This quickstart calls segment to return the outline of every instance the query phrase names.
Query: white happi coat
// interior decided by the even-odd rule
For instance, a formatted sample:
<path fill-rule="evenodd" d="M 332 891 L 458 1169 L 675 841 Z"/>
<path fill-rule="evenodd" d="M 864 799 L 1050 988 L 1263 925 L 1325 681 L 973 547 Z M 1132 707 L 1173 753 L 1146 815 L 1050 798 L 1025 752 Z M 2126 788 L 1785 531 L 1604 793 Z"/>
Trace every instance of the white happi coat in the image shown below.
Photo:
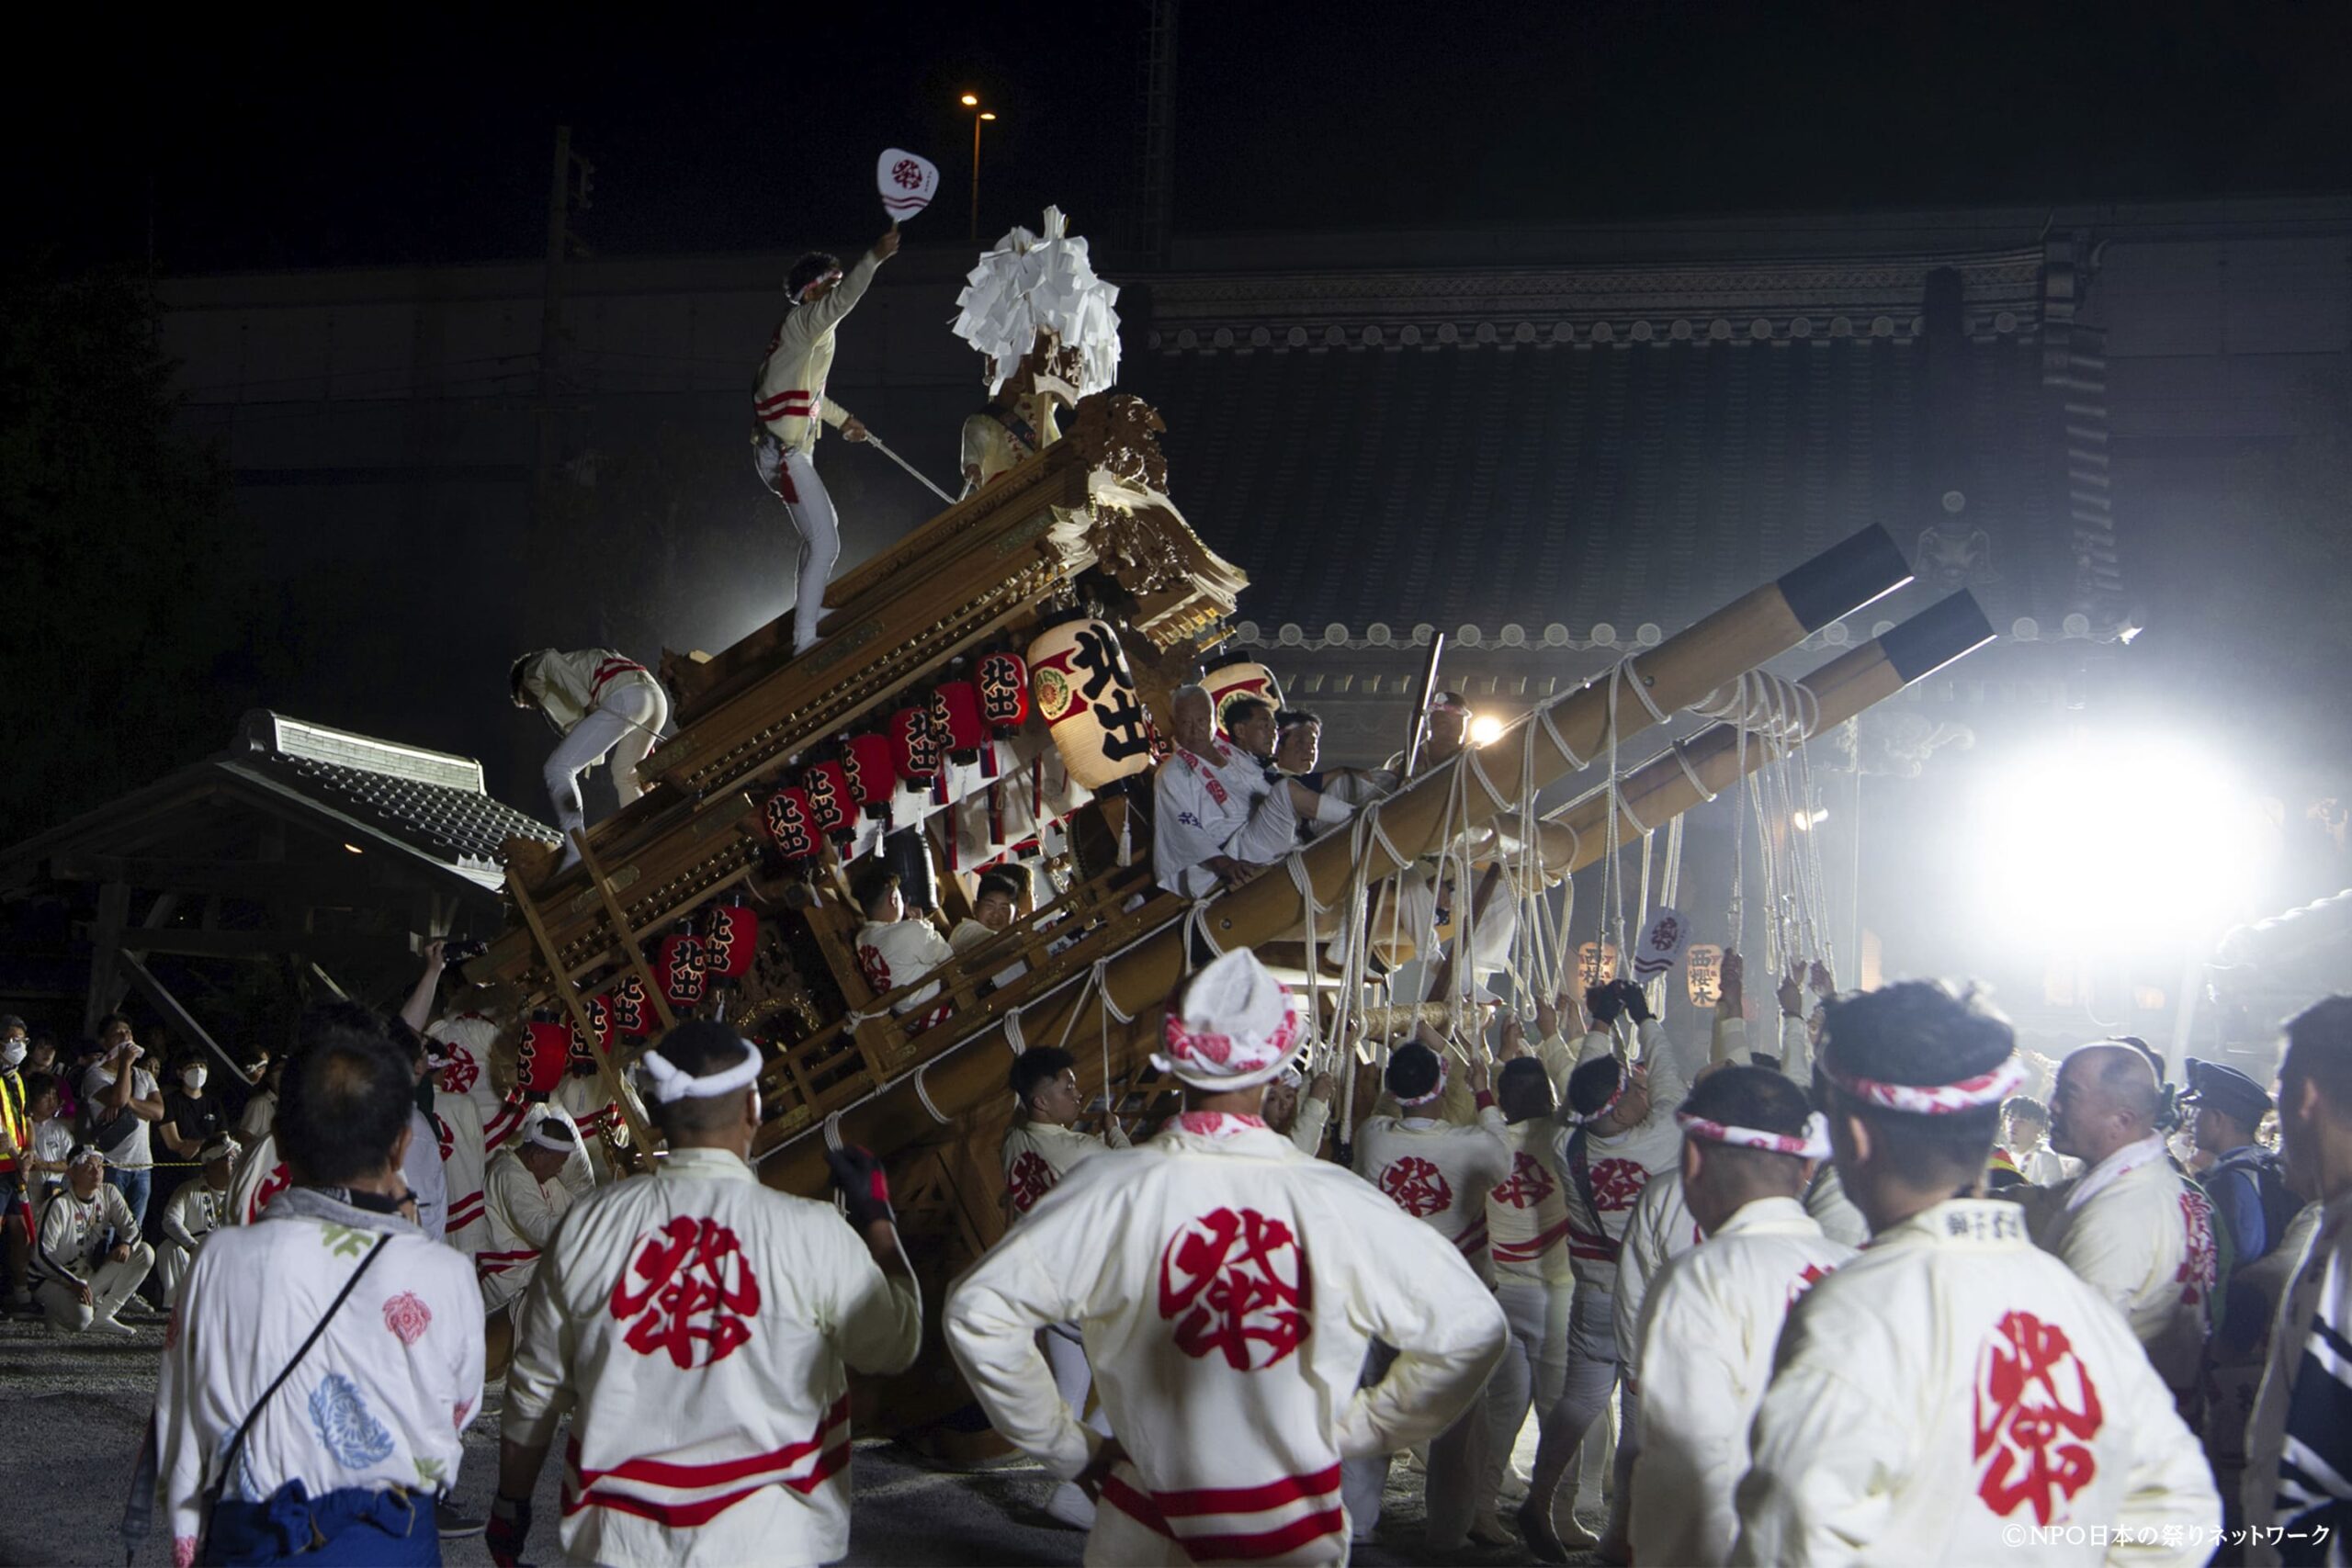
<path fill-rule="evenodd" d="M 1668 1036 L 1655 1020 L 1637 1025 L 1640 1062 L 1646 1066 L 1650 1111 L 1640 1125 L 1609 1136 L 1585 1135 L 1584 1147 L 1593 1201 L 1589 1205 L 1575 1178 L 1568 1153 L 1578 1128 L 1562 1128 L 1555 1134 L 1550 1152 L 1551 1163 L 1567 1195 L 1569 1255 L 1577 1281 L 1584 1291 L 1610 1293 L 1615 1290 L 1618 1255 L 1636 1203 L 1651 1180 L 1679 1168 L 1682 1134 L 1674 1116 L 1704 1059 L 1705 1045 L 1687 1046 Z M 1611 1053 L 1611 1037 L 1604 1031 L 1589 1032 L 1579 1051 L 1578 1066 Z"/>
<path fill-rule="evenodd" d="M 1851 1258 L 1856 1251 L 1826 1238 L 1794 1198 L 1769 1198 L 1746 1203 L 1703 1243 L 1669 1261 L 1649 1289 L 1641 1319 L 1619 1341 L 1641 1381 L 1639 1452 L 1633 1473 L 1630 1529 L 1635 1562 L 1665 1565 L 1723 1562 L 1738 1530 L 1732 1493 L 1748 1467 L 1747 1428 L 1770 1377 L 1774 1349 L 1791 1305 L 1815 1281 Z"/>
<path fill-rule="evenodd" d="M 243 1152 L 237 1162 L 231 1190 L 231 1203 L 226 1222 L 233 1226 L 256 1223 L 272 1201 L 291 1185 L 290 1170 L 278 1154 L 273 1132 Z"/>
<path fill-rule="evenodd" d="M 31 1270 L 39 1280 L 87 1283 L 105 1260 L 108 1240 L 130 1244 L 140 1242 L 140 1229 L 119 1189 L 102 1179 L 89 1200 L 78 1199 L 70 1186 L 43 1204 Z"/>
<path fill-rule="evenodd" d="M 912 918 L 888 922 L 869 920 L 861 927 L 857 939 L 857 956 L 862 973 L 878 997 L 900 986 L 908 985 L 955 958 L 954 949 L 927 919 Z M 905 1015 L 920 1008 L 940 994 L 937 982 L 919 987 L 892 1005 L 893 1014 Z"/>
<path fill-rule="evenodd" d="M 467 1260 L 400 1221 L 378 1221 L 391 1238 L 307 1356 L 252 1421 L 225 1497 L 263 1501 L 286 1482 L 300 1478 L 311 1496 L 340 1488 L 404 1488 L 432 1495 L 455 1485 L 463 1452 L 463 1433 L 480 1405 L 484 1369 L 483 1324 Z M 159 1488 L 179 1563 L 190 1562 L 202 1527 L 201 1496 L 230 1436 L 296 1353 L 378 1239 L 378 1231 L 280 1211 L 261 1223 L 222 1229 L 200 1249 L 188 1271 L 166 1337 L 155 1404 Z"/>
<path fill-rule="evenodd" d="M 484 1188 L 488 1244 L 474 1255 L 485 1309 L 493 1313 L 521 1295 L 529 1284 L 542 1255 L 576 1196 L 572 1187 L 566 1183 L 563 1172 L 543 1184 L 523 1165 L 517 1145 L 502 1151 L 489 1162 Z"/>
<path fill-rule="evenodd" d="M 2081 1162 L 2057 1154 L 2044 1138 L 2023 1153 L 2012 1152 L 2012 1161 L 2028 1183 L 2050 1188 L 2084 1173 Z"/>
<path fill-rule="evenodd" d="M 1858 1249 L 1869 1244 L 1871 1234 L 1867 1220 L 1843 1193 L 1842 1181 L 1833 1162 L 1822 1163 L 1803 1201 L 1807 1212 L 1830 1239 Z"/>
<path fill-rule="evenodd" d="M 2218 1263 L 2210 1202 L 2168 1166 L 2162 1136 L 2153 1135 L 2115 1153 L 2074 1180 L 2034 1195 L 2028 1210 L 2034 1239 L 2125 1314 L 2157 1371 L 2177 1396 L 2197 1392 Z"/>
<path fill-rule="evenodd" d="M 1318 1155 L 1330 1120 L 1331 1107 L 1329 1100 L 1302 1096 L 1287 1134 L 1295 1148 L 1311 1158 Z"/>
<path fill-rule="evenodd" d="M 596 1181 L 605 1182 L 614 1179 L 608 1145 L 616 1141 L 625 1149 L 630 1143 L 629 1129 L 620 1105 L 606 1089 L 602 1073 L 569 1071 L 549 1094 L 548 1106 L 562 1110 L 571 1119 Z"/>
<path fill-rule="evenodd" d="M 616 1565 L 808 1564 L 836 1560 L 849 1548 L 849 1369 L 884 1375 L 905 1371 L 919 1349 L 922 1309 L 910 1281 L 888 1279 L 833 1207 L 766 1189 L 733 1152 L 693 1147 L 673 1150 L 653 1175 L 625 1179 L 580 1202 L 545 1255 L 519 1313 L 516 1359 L 508 1377 L 503 1437 L 530 1445 L 550 1442 L 562 1415 L 571 1413 L 561 1540 L 571 1561 Z"/>
<path fill-rule="evenodd" d="M 1487 1215 L 1493 1268 L 1498 1280 L 1539 1286 L 1564 1286 L 1572 1280 L 1566 1252 L 1567 1216 L 1564 1188 L 1544 1157 L 1557 1128 L 1547 1117 L 1506 1125 L 1503 1135 L 1510 1159 L 1508 1174 L 1487 1191 Z"/>
<path fill-rule="evenodd" d="M 2352 1320 L 2352 1269 L 2347 1269 L 2346 1240 L 2352 1234 L 2352 1196 L 2341 1195 L 2323 1204 L 2309 1205 L 2296 1218 L 2287 1247 L 2300 1231 L 2301 1245 L 2273 1317 L 2269 1348 L 2254 1412 L 2245 1432 L 2246 1462 L 2239 1485 L 2245 1522 L 2258 1532 L 2245 1560 L 2251 1564 L 2279 1563 L 2291 1539 L 2298 1561 L 2342 1562 L 2346 1548 L 2340 1532 L 2323 1559 L 2312 1535 L 2335 1517 L 2352 1479 L 2352 1434 L 2337 1414 L 2352 1393 L 2352 1362 L 2340 1350 Z"/>
<path fill-rule="evenodd" d="M 1355 1141 L 1356 1171 L 1406 1213 L 1430 1226 L 1453 1244 L 1484 1282 L 1494 1283 L 1494 1266 L 1489 1255 L 1488 1193 L 1513 1174 L 1511 1131 L 1488 1095 L 1480 1095 L 1476 1122 L 1462 1126 L 1423 1117 L 1372 1117 L 1360 1127 Z"/>
<path fill-rule="evenodd" d="M 470 1094 L 437 1089 L 433 1118 L 443 1162 L 448 1208 L 444 1239 L 447 1244 L 469 1256 L 481 1251 L 488 1242 L 484 1186 L 487 1156 L 478 1110 Z"/>
<path fill-rule="evenodd" d="M 1014 1215 L 1025 1214 L 1077 1164 L 1111 1147 L 1105 1139 L 1069 1127 L 1021 1120 L 1010 1126 L 1001 1146 L 1006 1197 Z M 1125 1146 L 1125 1135 L 1121 1134 L 1119 1146 Z"/>
<path fill-rule="evenodd" d="M 944 1331 L 959 1364 L 999 1431 L 1064 1479 L 1080 1474 L 1102 1441 L 1059 1397 L 1034 1331 L 1067 1321 L 1079 1325 L 1103 1406 L 1128 1458 L 1110 1470 L 1086 1552 L 1088 1563 L 1179 1565 L 1200 1560 L 1344 1563 L 1350 1549 L 1340 1461 L 1385 1454 L 1439 1435 L 1470 1404 L 1502 1353 L 1507 1327 L 1492 1298 L 1447 1241 L 1337 1166 L 1306 1157 L 1256 1118 L 1187 1112 L 1145 1145 L 1086 1161 L 956 1284 L 946 1307 Z M 1366 1347 L 1374 1336 L 1401 1352 L 1382 1382 L 1358 1390 Z"/>
<path fill-rule="evenodd" d="M 1178 747 L 1161 762 L 1154 777 L 1154 866 L 1159 886 L 1192 897 L 1206 897 L 1221 886 L 1216 874 L 1203 863 L 1221 854 L 1252 864 L 1272 864 L 1296 846 L 1296 818 L 1286 799 L 1277 798 L 1261 765 L 1241 750 L 1214 742 L 1205 755 Z"/>
<path fill-rule="evenodd" d="M 1612 1294 L 1612 1327 L 1621 1359 L 1638 1386 L 1638 1361 L 1644 1310 L 1649 1294 L 1668 1264 L 1699 1246 L 1704 1237 L 1685 1201 L 1682 1175 L 1679 1166 L 1652 1179 L 1635 1205 L 1623 1238 Z"/>
<path fill-rule="evenodd" d="M 1748 1564 L 2086 1564 L 2115 1561 L 2094 1528 L 2181 1531 L 2182 1546 L 2142 1548 L 2129 1554 L 2134 1564 L 2202 1564 L 2220 1520 L 2218 1498 L 2201 1452 L 2128 1326 L 2101 1294 L 2030 1244 L 2018 1206 L 1999 1201 L 1949 1200 L 1894 1226 L 1802 1298 L 1782 1332 L 1772 1378 L 1751 1429 L 1751 1465 L 1735 1495 L 1741 1530 L 1730 1561 Z M 2018 1549 L 2022 1530 L 2073 1524 L 2086 1530 Z"/>
<path fill-rule="evenodd" d="M 229 1224 L 233 1193 L 232 1189 L 213 1190 L 200 1173 L 176 1189 L 162 1213 L 161 1227 L 165 1243 L 183 1255 L 172 1272 L 174 1279 L 201 1245 L 205 1235 Z"/>
<path fill-rule="evenodd" d="M 826 395 L 826 387 L 835 353 L 837 325 L 863 298 L 880 262 L 870 250 L 847 269 L 839 282 L 820 299 L 792 305 L 780 322 L 756 375 L 754 384 L 755 436 L 761 430 L 774 436 L 789 452 L 810 454 L 817 442 L 820 423 L 839 429 L 848 412 Z"/>
<path fill-rule="evenodd" d="M 541 656 L 525 675 L 521 688 L 567 736 L 608 695 L 623 687 L 646 687 L 660 693 L 659 681 L 641 665 L 613 649 L 593 649 L 569 652 L 550 650 Z"/>
<path fill-rule="evenodd" d="M 502 1033 L 497 1023 L 480 1012 L 469 1011 L 446 1016 L 431 1024 L 424 1033 L 443 1044 L 452 1060 L 440 1070 L 439 1089 L 466 1095 L 474 1104 L 479 1123 L 486 1128 L 500 1112 L 503 1099 L 492 1082 L 491 1068 L 492 1052 Z"/>

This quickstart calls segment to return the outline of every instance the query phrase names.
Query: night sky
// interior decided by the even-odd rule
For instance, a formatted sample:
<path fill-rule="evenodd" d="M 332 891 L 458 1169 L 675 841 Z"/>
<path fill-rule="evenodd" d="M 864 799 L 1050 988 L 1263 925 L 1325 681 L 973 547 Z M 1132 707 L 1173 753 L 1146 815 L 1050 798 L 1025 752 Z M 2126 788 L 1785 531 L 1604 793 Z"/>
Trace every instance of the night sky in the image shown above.
<path fill-rule="evenodd" d="M 224 28 L 211 17 L 170 17 L 44 51 L 40 71 L 64 90 L 17 99 L 11 228 L 67 261 L 147 259 L 164 272 L 493 259 L 542 252 L 550 127 L 566 120 L 596 168 L 595 208 L 580 227 L 599 254 L 696 253 L 859 238 L 871 224 L 870 157 L 888 142 L 927 151 L 944 168 L 943 211 L 963 214 L 970 131 L 955 95 L 975 89 L 1001 111 L 983 156 L 983 230 L 1057 201 L 1100 232 L 1131 191 L 1140 141 L 1145 6 L 1136 0 L 1090 6 L 771 7 L 696 25 L 582 13 L 547 26 L 413 15 L 369 38 L 341 15 L 308 32 Z M 1179 28 L 1176 222 L 1181 230 L 1553 223 L 1615 215 L 2342 189 L 2352 164 L 2352 103 L 2341 73 L 2352 51 L 2352 6 L 2216 4 L 1627 6 L 1240 5 L 1193 0 Z"/>

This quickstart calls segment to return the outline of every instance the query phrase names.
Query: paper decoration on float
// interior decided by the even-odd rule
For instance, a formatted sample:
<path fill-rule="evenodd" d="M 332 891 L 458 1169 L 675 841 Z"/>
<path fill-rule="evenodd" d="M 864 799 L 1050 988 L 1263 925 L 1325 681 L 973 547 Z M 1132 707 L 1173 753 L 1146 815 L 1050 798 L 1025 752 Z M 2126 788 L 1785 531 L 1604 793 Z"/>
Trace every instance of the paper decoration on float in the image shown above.
<path fill-rule="evenodd" d="M 1150 726 L 1114 630 L 1104 622 L 1079 616 L 1046 628 L 1029 645 L 1028 659 L 1035 698 L 1069 776 L 1090 790 L 1100 790 L 1116 780 L 1146 772 L 1152 763 Z"/>
<path fill-rule="evenodd" d="M 1089 258 L 1088 242 L 1067 234 L 1067 220 L 1057 206 L 1046 209 L 1042 234 L 1016 226 L 982 256 L 967 276 L 952 330 L 983 355 L 990 395 L 1000 392 L 1018 364 L 1035 348 L 1040 333 L 1051 333 L 1064 350 L 1077 350 L 1080 372 L 1076 392 L 1080 398 L 1107 389 L 1114 384 L 1119 360 L 1118 288 L 1095 276 Z"/>
<path fill-rule="evenodd" d="M 1645 987 L 1674 968 L 1690 944 L 1690 928 L 1683 916 L 1672 908 L 1661 906 L 1653 913 L 1636 945 L 1633 964 L 1633 978 Z"/>
<path fill-rule="evenodd" d="M 1614 942 L 1603 944 L 1588 942 L 1579 945 L 1577 951 L 1579 984 L 1587 988 L 1605 983 L 1617 976 L 1619 953 Z"/>
<path fill-rule="evenodd" d="M 894 225 L 916 215 L 927 207 L 937 191 L 940 172 L 929 160 L 903 149 L 890 148 L 880 153 L 876 172 L 877 188 L 886 209 Z"/>

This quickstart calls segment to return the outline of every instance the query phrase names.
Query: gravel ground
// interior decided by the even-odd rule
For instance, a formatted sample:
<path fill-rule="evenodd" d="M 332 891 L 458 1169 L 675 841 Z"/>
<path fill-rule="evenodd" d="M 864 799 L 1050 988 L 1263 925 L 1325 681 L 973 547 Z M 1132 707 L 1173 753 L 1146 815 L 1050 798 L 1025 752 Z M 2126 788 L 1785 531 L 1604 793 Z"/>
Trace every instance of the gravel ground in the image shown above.
<path fill-rule="evenodd" d="M 124 1561 L 118 1526 L 134 1455 L 152 1406 L 162 1335 L 161 1319 L 139 1322 L 135 1338 L 52 1338 L 39 1319 L 0 1318 L 0 1411 L 6 1411 L 6 1458 L 0 1460 L 0 1565 L 110 1565 Z M 853 1471 L 855 1509 L 851 1565 L 1078 1564 L 1084 1538 L 1046 1518 L 1041 1506 L 1053 1483 L 1034 1466 L 1017 1465 L 967 1474 L 937 1470 L 893 1443 L 860 1443 Z M 1518 1547 L 1478 1550 L 1443 1560 L 1422 1552 L 1419 1476 L 1401 1461 L 1394 1466 L 1378 1540 L 1357 1550 L 1353 1560 L 1373 1568 L 1440 1562 L 1479 1564 L 1527 1562 Z M 470 1430 L 456 1499 L 469 1513 L 486 1515 L 495 1481 L 498 1388 L 494 1385 Z M 558 1463 L 550 1461 L 541 1480 L 532 1546 L 544 1561 L 554 1561 Z M 478 1537 L 445 1542 L 445 1561 L 453 1565 L 488 1565 L 489 1555 Z M 139 1561 L 168 1563 L 168 1540 L 159 1522 Z"/>

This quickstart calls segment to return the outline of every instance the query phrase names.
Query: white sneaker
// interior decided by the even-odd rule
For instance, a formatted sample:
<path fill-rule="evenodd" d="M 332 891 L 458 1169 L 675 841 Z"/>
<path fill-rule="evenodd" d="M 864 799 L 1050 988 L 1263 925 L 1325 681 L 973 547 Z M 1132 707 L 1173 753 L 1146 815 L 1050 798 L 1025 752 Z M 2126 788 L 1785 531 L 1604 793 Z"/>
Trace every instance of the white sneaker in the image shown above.
<path fill-rule="evenodd" d="M 1091 1530 L 1095 1521 L 1096 1506 L 1074 1483 L 1065 1482 L 1057 1485 L 1045 1505 L 1045 1512 L 1057 1521 L 1077 1529 Z"/>
<path fill-rule="evenodd" d="M 116 1337 L 136 1337 L 137 1330 L 121 1323 L 114 1315 L 96 1316 L 86 1331 L 90 1333 Z"/>

